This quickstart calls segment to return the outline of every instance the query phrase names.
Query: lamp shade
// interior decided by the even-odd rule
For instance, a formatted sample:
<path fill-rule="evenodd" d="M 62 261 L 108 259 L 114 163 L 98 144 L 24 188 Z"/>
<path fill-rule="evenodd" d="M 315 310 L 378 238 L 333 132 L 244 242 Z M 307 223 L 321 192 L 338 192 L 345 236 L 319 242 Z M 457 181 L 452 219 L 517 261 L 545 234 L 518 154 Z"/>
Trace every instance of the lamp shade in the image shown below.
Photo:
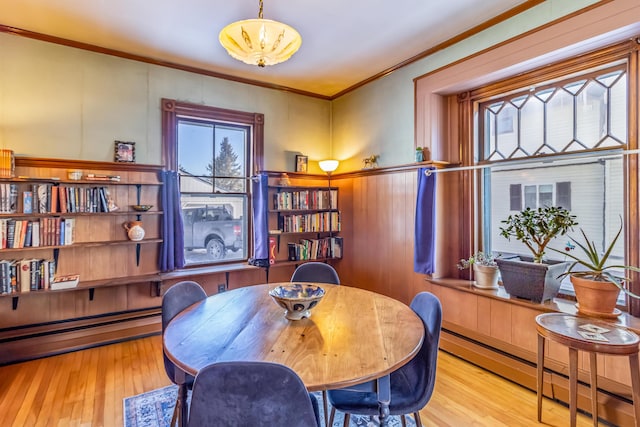
<path fill-rule="evenodd" d="M 330 173 L 336 170 L 339 164 L 339 160 L 321 160 L 323 161 L 319 161 L 319 166 L 324 172 L 329 173 Z"/>
<path fill-rule="evenodd" d="M 267 19 L 258 18 L 239 21 L 230 24 L 223 28 L 219 35 L 219 40 L 222 45 L 232 57 L 245 63 L 262 67 L 286 61 L 300 48 L 302 42 L 300 34 L 294 29 L 286 24 Z"/>

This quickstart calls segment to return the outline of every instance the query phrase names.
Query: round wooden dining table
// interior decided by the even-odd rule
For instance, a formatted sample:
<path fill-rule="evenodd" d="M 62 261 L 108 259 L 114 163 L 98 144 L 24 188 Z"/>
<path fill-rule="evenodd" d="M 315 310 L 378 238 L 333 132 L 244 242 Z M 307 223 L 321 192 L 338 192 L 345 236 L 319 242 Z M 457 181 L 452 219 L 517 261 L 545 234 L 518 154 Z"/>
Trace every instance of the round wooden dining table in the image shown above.
<path fill-rule="evenodd" d="M 381 388 L 378 392 L 382 407 L 381 412 L 384 421 L 388 412 L 389 384 L 388 375 L 411 360 L 420 349 L 424 336 L 424 327 L 420 318 L 406 305 L 395 299 L 369 291 L 345 285 L 316 284 L 326 289 L 324 297 L 312 311 L 310 317 L 295 321 L 285 318 L 284 311 L 269 295 L 270 290 L 287 282 L 249 286 L 211 296 L 179 313 L 166 327 L 163 338 L 164 350 L 168 358 L 183 371 L 194 376 L 205 366 L 219 361 L 267 361 L 286 365 L 296 372 L 310 391 L 352 387 L 375 379 Z"/>

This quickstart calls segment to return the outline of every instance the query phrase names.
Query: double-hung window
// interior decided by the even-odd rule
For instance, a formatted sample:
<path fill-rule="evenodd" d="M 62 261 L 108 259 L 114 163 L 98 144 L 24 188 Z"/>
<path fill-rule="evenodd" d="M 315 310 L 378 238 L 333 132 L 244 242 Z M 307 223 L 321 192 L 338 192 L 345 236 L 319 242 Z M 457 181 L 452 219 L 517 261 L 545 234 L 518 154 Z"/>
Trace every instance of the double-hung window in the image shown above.
<path fill-rule="evenodd" d="M 166 166 L 178 172 L 186 265 L 213 264 L 246 260 L 249 252 L 248 246 L 250 231 L 250 178 L 259 168 L 258 157 L 261 162 L 263 116 L 259 114 L 239 112 L 163 99 L 163 153 Z"/>
<path fill-rule="evenodd" d="M 525 257 L 531 255 L 525 245 L 513 239 L 508 240 L 500 235 L 501 221 L 517 211 L 548 206 L 559 206 L 569 209 L 580 224 L 568 235 L 581 241 L 581 228 L 601 251 L 614 237 L 621 224 L 627 228 L 631 203 L 628 194 L 630 171 L 626 152 L 636 147 L 629 144 L 629 102 L 638 102 L 636 95 L 629 90 L 630 68 L 624 54 L 617 54 L 607 63 L 601 57 L 590 62 L 568 61 L 565 68 L 560 64 L 548 70 L 540 70 L 475 91 L 473 101 L 476 164 L 480 167 L 479 194 L 483 208 L 479 213 L 484 249 L 497 254 L 517 254 Z M 619 239 L 609 260 L 615 264 L 627 264 L 628 240 Z M 550 246 L 562 250 L 570 248 L 568 236 L 555 239 Z M 558 253 L 547 250 L 547 260 L 569 260 Z M 567 278 L 562 289 L 571 294 L 572 289 Z"/>

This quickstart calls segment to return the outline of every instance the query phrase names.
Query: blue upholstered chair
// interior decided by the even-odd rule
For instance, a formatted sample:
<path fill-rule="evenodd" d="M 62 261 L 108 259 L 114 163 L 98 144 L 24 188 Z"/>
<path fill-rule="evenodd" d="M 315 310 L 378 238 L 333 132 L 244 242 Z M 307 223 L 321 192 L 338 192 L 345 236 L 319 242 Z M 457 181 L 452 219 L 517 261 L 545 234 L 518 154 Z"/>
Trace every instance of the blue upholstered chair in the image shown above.
<path fill-rule="evenodd" d="M 340 284 L 340 280 L 336 271 L 331 265 L 320 262 L 308 262 L 297 267 L 291 278 L 291 282 L 314 282 L 334 284 Z"/>
<path fill-rule="evenodd" d="M 425 335 L 423 343 L 417 355 L 407 364 L 390 374 L 391 393 L 390 406 L 390 415 L 400 415 L 404 424 L 406 414 L 413 413 L 417 427 L 422 427 L 419 412 L 428 402 L 434 390 L 436 373 L 436 366 L 442 317 L 442 311 L 440 302 L 432 293 L 422 292 L 414 297 L 411 307 L 422 320 L 425 328 Z M 345 413 L 345 426 L 349 423 L 350 414 L 369 415 L 378 415 L 379 411 L 377 393 L 346 390 L 328 390 L 328 398 L 333 407 L 328 425 L 332 425 L 336 409 Z"/>
<path fill-rule="evenodd" d="M 339 277 L 335 269 L 331 265 L 320 262 L 309 262 L 301 265 L 296 268 L 291 278 L 290 282 L 314 282 L 334 284 L 339 285 L 340 281 Z M 326 390 L 323 390 L 322 394 L 324 418 L 327 419 L 328 415 L 327 394 Z"/>
<path fill-rule="evenodd" d="M 176 315 L 189 306 L 206 298 L 206 293 L 198 283 L 190 281 L 183 281 L 171 286 L 163 296 L 162 305 L 162 330 L 163 334 L 167 325 Z M 174 426 L 179 417 L 182 419 L 186 419 L 187 410 L 186 406 L 187 390 L 192 387 L 194 379 L 191 375 L 179 375 L 178 377 L 184 376 L 184 380 L 178 380 L 175 375 L 179 370 L 167 357 L 163 350 L 164 365 L 166 372 L 171 381 L 179 386 L 178 395 L 171 422 L 171 426 Z"/>
<path fill-rule="evenodd" d="M 268 426 L 307 427 L 320 426 L 317 401 L 307 390 L 298 375 L 288 367 L 276 363 L 235 361 L 214 363 L 201 369 L 196 377 L 191 398 L 188 427 L 207 427 Z"/>

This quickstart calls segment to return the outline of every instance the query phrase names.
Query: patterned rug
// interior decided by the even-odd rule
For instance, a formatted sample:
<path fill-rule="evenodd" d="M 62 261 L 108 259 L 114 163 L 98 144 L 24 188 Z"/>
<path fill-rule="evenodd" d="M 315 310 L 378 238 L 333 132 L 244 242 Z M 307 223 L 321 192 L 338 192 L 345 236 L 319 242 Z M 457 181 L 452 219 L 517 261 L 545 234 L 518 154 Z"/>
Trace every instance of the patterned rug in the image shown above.
<path fill-rule="evenodd" d="M 123 402 L 124 427 L 169 427 L 171 420 L 173 409 L 177 396 L 177 386 L 173 385 L 158 389 L 131 397 L 125 398 Z M 351 416 L 350 427 L 371 427 L 380 426 L 376 418 L 372 420 L 368 417 L 356 416 Z M 401 427 L 401 422 L 399 417 L 391 416 L 388 425 L 391 427 Z M 324 425 L 324 418 L 322 408 L 322 394 L 318 392 L 313 394 L 318 399 L 322 424 Z M 335 417 L 333 427 L 342 427 L 343 419 L 343 414 L 338 412 Z M 415 423 L 412 417 L 408 416 L 407 421 L 407 427 L 415 427 Z"/>

